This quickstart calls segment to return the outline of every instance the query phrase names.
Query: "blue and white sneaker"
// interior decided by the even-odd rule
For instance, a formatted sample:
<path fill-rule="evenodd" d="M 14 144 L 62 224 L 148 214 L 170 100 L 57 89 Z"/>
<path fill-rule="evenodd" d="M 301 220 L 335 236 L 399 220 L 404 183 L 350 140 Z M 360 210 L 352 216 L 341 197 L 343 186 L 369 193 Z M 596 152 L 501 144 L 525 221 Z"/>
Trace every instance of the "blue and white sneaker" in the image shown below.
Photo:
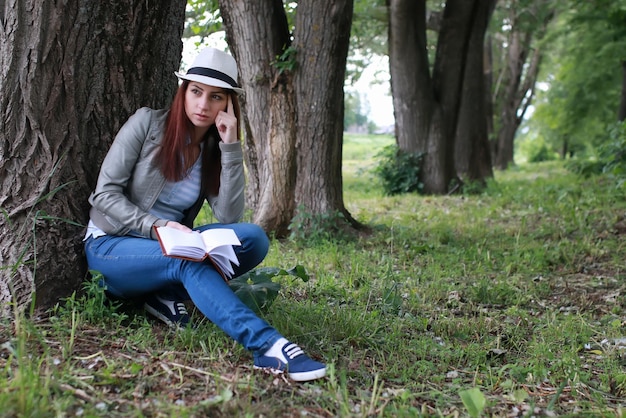
<path fill-rule="evenodd" d="M 184 303 L 179 301 L 165 299 L 155 294 L 152 294 L 144 299 L 144 309 L 153 316 L 162 321 L 172 328 L 185 328 L 188 326 L 193 327 L 188 312 Z"/>
<path fill-rule="evenodd" d="M 281 352 L 278 356 L 257 355 L 255 352 L 254 361 L 254 368 L 268 371 L 276 375 L 286 372 L 291 379 L 298 382 L 308 381 L 324 377 L 326 373 L 326 366 L 323 364 L 312 359 L 306 355 L 300 347 L 295 344 L 287 341 L 282 347 Z"/>

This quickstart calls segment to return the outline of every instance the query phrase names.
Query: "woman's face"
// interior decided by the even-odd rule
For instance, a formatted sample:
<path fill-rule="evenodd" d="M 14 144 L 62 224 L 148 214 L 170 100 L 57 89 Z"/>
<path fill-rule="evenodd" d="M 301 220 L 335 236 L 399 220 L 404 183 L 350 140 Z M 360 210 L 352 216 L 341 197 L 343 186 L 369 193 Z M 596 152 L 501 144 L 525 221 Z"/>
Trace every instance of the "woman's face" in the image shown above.
<path fill-rule="evenodd" d="M 228 100 L 228 91 L 219 87 L 210 86 L 199 82 L 191 81 L 185 93 L 185 111 L 187 116 L 194 126 L 198 128 L 208 128 L 215 123 L 216 116 L 221 111 L 226 111 Z"/>

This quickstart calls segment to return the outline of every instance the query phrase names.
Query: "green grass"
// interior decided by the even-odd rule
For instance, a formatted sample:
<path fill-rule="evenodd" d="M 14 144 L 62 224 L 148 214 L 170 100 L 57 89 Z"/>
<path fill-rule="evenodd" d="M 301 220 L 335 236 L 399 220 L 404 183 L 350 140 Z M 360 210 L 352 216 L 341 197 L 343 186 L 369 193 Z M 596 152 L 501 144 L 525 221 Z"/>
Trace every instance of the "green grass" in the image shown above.
<path fill-rule="evenodd" d="M 386 135 L 367 135 L 345 134 L 343 148 L 343 178 L 344 200 L 347 205 L 354 201 L 359 201 L 366 198 L 371 198 L 382 197 L 383 191 L 379 181 L 372 172 L 377 163 L 376 157 L 384 147 L 395 143 L 394 137 Z"/>
<path fill-rule="evenodd" d="M 347 136 L 344 148 L 344 202 L 353 216 L 372 227 L 371 234 L 344 240 L 303 242 L 273 241 L 264 267 L 304 265 L 312 279 L 308 282 L 281 276 L 282 292 L 264 317 L 289 338 L 329 365 L 328 378 L 300 385 L 251 370 L 251 355 L 202 318 L 198 330 L 172 333 L 131 307 L 109 307 L 92 284 L 85 295 L 75 295 L 52 312 L 50 318 L 24 319 L 0 327 L 0 363 L 5 373 L 0 379 L 0 411 L 7 416 L 125 416 L 371 417 L 468 416 L 481 409 L 484 416 L 548 416 L 622 416 L 626 397 L 626 348 L 615 343 L 626 336 L 626 239 L 626 198 L 601 177 L 583 180 L 564 170 L 558 162 L 524 165 L 497 174 L 481 195 L 386 197 L 370 173 L 379 150 L 393 140 L 389 137 Z"/>

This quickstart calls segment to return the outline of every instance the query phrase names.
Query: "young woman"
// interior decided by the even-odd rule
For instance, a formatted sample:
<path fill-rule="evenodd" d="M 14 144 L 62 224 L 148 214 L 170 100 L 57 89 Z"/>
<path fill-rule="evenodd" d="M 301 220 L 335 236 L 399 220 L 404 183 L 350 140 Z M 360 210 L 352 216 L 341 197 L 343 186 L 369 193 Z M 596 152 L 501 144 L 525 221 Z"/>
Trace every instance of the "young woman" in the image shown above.
<path fill-rule="evenodd" d="M 325 365 L 310 358 L 295 344 L 288 341 L 272 327 L 241 302 L 210 262 L 195 262 L 164 256 L 155 235 L 155 226 L 166 226 L 190 232 L 194 220 L 204 202 L 208 202 L 218 223 L 194 228 L 199 231 L 219 227 L 227 227 L 234 230 L 242 245 L 234 247 L 241 265 L 234 267 L 236 276 L 248 271 L 258 265 L 267 254 L 269 242 L 265 232 L 256 224 L 240 223 L 244 209 L 244 175 L 242 150 L 240 140 L 240 109 L 237 95 L 241 90 L 237 84 L 237 66 L 231 55 L 215 49 L 207 48 L 201 51 L 186 74 L 175 73 L 182 82 L 168 110 L 139 109 L 121 128 L 102 164 L 96 187 L 89 199 L 91 205 L 90 220 L 85 239 L 85 248 L 89 268 L 102 273 L 108 295 L 123 299 L 143 299 L 146 311 L 170 325 L 185 326 L 190 322 L 183 301 L 190 299 L 205 316 L 254 355 L 254 367 L 277 373 L 287 372 L 294 381 L 306 381 L 324 377 L 326 370 Z"/>

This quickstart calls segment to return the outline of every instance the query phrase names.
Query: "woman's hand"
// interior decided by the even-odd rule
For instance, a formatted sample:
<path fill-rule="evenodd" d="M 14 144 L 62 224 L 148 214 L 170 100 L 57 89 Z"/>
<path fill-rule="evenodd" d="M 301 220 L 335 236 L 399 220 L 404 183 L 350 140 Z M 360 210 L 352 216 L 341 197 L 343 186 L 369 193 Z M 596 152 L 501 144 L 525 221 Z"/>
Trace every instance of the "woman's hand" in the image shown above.
<path fill-rule="evenodd" d="M 192 230 L 186 226 L 177 222 L 173 221 L 168 221 L 166 224 L 166 226 L 186 232 L 192 232 Z"/>
<path fill-rule="evenodd" d="M 221 111 L 216 115 L 215 123 L 221 139 L 225 143 L 234 143 L 238 141 L 237 132 L 237 124 L 238 122 L 234 112 L 231 95 L 229 93 L 226 111 Z"/>

